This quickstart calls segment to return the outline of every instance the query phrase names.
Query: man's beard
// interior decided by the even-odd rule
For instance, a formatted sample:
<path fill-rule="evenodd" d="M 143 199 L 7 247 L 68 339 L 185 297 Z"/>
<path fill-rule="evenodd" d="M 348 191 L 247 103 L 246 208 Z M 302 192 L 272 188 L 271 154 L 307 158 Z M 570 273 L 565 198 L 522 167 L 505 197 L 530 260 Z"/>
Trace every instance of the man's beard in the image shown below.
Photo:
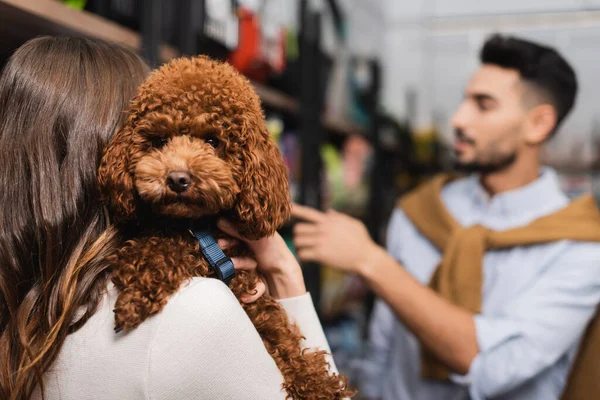
<path fill-rule="evenodd" d="M 474 173 L 489 174 L 501 171 L 507 168 L 513 164 L 517 158 L 517 152 L 516 150 L 508 154 L 496 154 L 492 157 L 489 157 L 490 161 L 486 162 L 477 161 L 477 156 L 474 161 L 468 162 L 463 162 L 459 161 L 459 154 L 455 153 L 453 164 L 455 170 L 459 172 L 468 173 Z M 455 134 L 456 140 L 467 144 L 471 146 L 475 147 L 477 143 L 474 139 L 470 137 L 461 129 L 455 129 Z M 487 151 L 494 151 L 493 146 Z"/>
<path fill-rule="evenodd" d="M 454 170 L 465 173 L 472 173 L 489 174 L 499 172 L 504 170 L 513 164 L 517 158 L 517 153 L 516 151 L 509 154 L 496 157 L 491 161 L 487 162 L 473 161 L 464 163 L 459 161 L 457 157 L 454 158 L 453 163 Z"/>

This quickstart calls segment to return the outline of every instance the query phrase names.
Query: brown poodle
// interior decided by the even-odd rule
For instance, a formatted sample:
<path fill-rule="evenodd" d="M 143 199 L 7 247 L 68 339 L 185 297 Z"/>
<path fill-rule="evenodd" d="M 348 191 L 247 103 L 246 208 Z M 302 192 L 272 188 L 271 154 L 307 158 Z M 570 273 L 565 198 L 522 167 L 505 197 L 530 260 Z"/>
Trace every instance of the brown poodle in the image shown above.
<path fill-rule="evenodd" d="M 203 57 L 177 59 L 153 72 L 139 90 L 128 113 L 127 123 L 113 140 L 103 158 L 99 172 L 99 181 L 104 199 L 122 235 L 122 245 L 109 259 L 114 271 L 112 280 L 120 292 L 115 308 L 116 331 L 134 329 L 146 319 L 162 310 L 169 298 L 185 281 L 197 276 L 210 277 L 215 274 L 201 253 L 197 242 L 188 231 L 192 225 L 208 226 L 216 237 L 223 236 L 214 228 L 216 217 L 226 217 L 236 222 L 240 232 L 247 239 L 257 239 L 274 233 L 290 216 L 290 203 L 286 170 L 276 146 L 266 129 L 259 99 L 248 82 L 230 66 Z M 335 399 L 352 395 L 345 377 L 329 375 L 324 351 L 302 352 L 302 334 L 296 326 L 289 323 L 285 311 L 272 297 L 265 295 L 253 304 L 242 304 L 284 377 L 284 387 L 291 399 Z M 229 286 L 238 299 L 254 289 L 258 278 L 256 273 L 239 272 Z M 249 249 L 241 245 L 227 251 L 229 256 L 248 255 Z"/>

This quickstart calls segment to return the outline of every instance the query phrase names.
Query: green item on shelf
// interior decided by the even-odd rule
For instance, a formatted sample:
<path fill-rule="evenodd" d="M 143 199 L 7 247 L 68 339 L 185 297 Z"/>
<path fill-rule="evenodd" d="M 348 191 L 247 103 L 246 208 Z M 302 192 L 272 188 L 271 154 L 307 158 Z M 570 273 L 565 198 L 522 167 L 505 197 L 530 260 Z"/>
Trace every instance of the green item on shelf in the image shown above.
<path fill-rule="evenodd" d="M 299 57 L 299 46 L 297 32 L 290 29 L 285 29 L 285 44 L 287 60 L 292 61 L 296 61 Z"/>
<path fill-rule="evenodd" d="M 82 10 L 84 9 L 87 2 L 87 0 L 62 0 L 63 3 L 69 7 L 72 8 L 80 10 Z"/>
<path fill-rule="evenodd" d="M 265 121 L 267 130 L 276 142 L 279 143 L 282 134 L 284 130 L 284 124 L 280 117 L 274 116 L 268 116 Z"/>

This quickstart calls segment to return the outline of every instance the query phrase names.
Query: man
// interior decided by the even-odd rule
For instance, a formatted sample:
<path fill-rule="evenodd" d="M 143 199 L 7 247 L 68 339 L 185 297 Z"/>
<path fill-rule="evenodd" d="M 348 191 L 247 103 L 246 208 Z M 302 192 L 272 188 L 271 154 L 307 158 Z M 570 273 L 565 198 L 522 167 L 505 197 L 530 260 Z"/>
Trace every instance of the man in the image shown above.
<path fill-rule="evenodd" d="M 294 240 L 301 260 L 315 261 L 361 275 L 381 300 L 376 303 L 370 325 L 369 351 L 360 388 L 365 398 L 392 400 L 485 399 L 548 400 L 560 398 L 584 332 L 600 300 L 600 228 L 597 207 L 587 198 L 571 204 L 561 190 L 554 170 L 540 167 L 541 146 L 553 135 L 573 106 L 577 88 L 575 72 L 555 50 L 523 40 L 496 35 L 487 40 L 481 53 L 481 64 L 468 84 L 464 100 L 454 116 L 456 168 L 471 175 L 460 179 L 441 179 L 407 197 L 393 213 L 388 230 L 387 251 L 374 244 L 362 223 L 332 211 L 325 213 L 295 205 L 294 215 L 308 222 L 296 224 Z M 566 220 L 564 229 L 557 227 Z"/>

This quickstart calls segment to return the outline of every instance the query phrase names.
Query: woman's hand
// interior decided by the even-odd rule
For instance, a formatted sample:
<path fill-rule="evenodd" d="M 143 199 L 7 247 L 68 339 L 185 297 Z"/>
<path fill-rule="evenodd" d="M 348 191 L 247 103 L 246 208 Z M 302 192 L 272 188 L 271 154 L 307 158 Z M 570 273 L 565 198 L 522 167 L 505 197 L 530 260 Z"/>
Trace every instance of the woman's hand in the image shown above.
<path fill-rule="evenodd" d="M 217 224 L 219 229 L 236 239 L 232 240 L 218 239 L 219 246 L 225 249 L 234 245 L 237 240 L 245 242 L 254 254 L 254 258 L 232 258 L 233 263 L 236 270 L 258 270 L 264 281 L 257 283 L 256 294 L 244 297 L 242 301 L 249 303 L 255 301 L 263 295 L 266 291 L 276 299 L 282 299 L 299 296 L 306 294 L 306 289 L 301 268 L 294 256 L 281 236 L 277 232 L 272 236 L 253 241 L 243 239 L 239 234 L 235 226 L 222 218 Z"/>

